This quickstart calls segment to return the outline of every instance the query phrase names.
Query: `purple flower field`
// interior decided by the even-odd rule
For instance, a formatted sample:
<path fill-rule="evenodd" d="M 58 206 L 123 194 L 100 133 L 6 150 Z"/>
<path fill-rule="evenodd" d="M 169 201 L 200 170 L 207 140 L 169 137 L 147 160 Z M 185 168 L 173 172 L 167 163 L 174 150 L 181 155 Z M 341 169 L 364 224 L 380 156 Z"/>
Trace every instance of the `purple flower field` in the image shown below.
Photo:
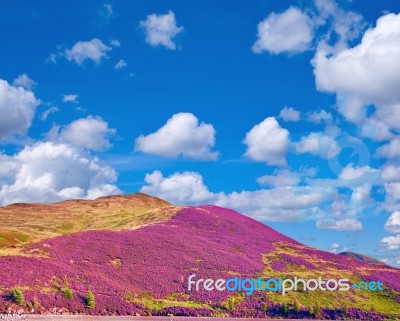
<path fill-rule="evenodd" d="M 228 279 L 234 276 L 245 277 L 258 277 L 262 274 L 266 266 L 262 258 L 270 252 L 279 256 L 269 265 L 278 273 L 290 274 L 290 267 L 295 266 L 308 271 L 324 271 L 324 266 L 367 280 L 381 279 L 398 301 L 400 293 L 400 271 L 384 265 L 363 263 L 351 258 L 329 253 L 306 247 L 295 241 L 254 220 L 233 211 L 213 206 L 185 207 L 173 219 L 128 231 L 89 231 L 53 238 L 33 245 L 25 249 L 26 253 L 45 253 L 45 257 L 12 256 L 0 258 L 0 312 L 18 308 L 10 294 L 15 287 L 23 292 L 26 304 L 25 312 L 42 313 L 56 310 L 65 313 L 79 313 L 105 315 L 163 315 L 271 317 L 284 316 L 281 304 L 270 300 L 264 293 L 256 292 L 250 297 L 231 298 L 238 293 L 225 291 L 208 291 L 188 292 L 187 279 L 193 273 L 199 278 Z M 381 314 L 377 311 L 358 309 L 348 309 L 347 317 L 362 319 Z M 320 317 L 331 319 L 344 313 L 337 308 L 322 307 Z M 289 316 L 306 318 L 312 316 L 305 305 L 297 312 L 289 309 Z M 88 290 L 93 291 L 96 302 L 95 308 L 87 308 L 85 302 Z M 297 251 L 299 255 L 290 253 L 279 253 L 276 244 Z M 69 298 L 62 294 L 65 288 L 72 290 L 73 296 Z M 227 302 L 232 300 L 231 307 Z"/>

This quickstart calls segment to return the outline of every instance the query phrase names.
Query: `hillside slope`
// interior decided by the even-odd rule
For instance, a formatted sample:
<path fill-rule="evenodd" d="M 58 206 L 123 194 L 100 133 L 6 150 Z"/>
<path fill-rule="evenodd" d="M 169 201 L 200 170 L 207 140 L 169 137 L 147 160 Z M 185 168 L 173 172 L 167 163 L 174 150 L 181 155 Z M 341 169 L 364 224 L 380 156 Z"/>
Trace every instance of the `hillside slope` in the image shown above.
<path fill-rule="evenodd" d="M 380 264 L 368 264 L 349 257 L 328 253 L 307 247 L 277 232 L 261 223 L 233 211 L 213 206 L 184 207 L 168 219 L 132 230 L 115 231 L 107 230 L 86 231 L 50 238 L 24 248 L 24 256 L 14 256 L 0 257 L 0 310 L 14 310 L 18 308 L 11 295 L 13 289 L 18 288 L 24 293 L 26 305 L 23 310 L 31 312 L 66 312 L 98 314 L 183 315 L 235 316 L 258 317 L 272 316 L 311 317 L 318 313 L 320 318 L 336 318 L 395 319 L 400 313 L 400 270 Z M 385 284 L 385 290 L 380 292 L 351 290 L 347 292 L 293 291 L 284 296 L 277 292 L 255 292 L 250 296 L 245 296 L 243 292 L 213 291 L 187 291 L 187 278 L 193 273 L 199 278 L 228 279 L 235 276 L 255 278 L 259 276 L 265 279 L 272 277 L 333 278 L 347 278 L 354 282 L 362 280 L 379 280 Z M 94 293 L 96 304 L 94 308 L 87 308 L 86 300 L 88 289 Z M 286 315 L 282 305 L 285 301 L 289 309 Z M 293 307 L 296 300 L 300 304 L 297 312 Z"/>
<path fill-rule="evenodd" d="M 176 208 L 164 200 L 139 193 L 140 194 L 103 197 L 93 200 L 72 200 L 51 204 L 14 204 L 0 208 L 0 255 L 21 254 L 19 249 L 27 244 L 49 238 L 81 231 L 106 229 L 111 230 L 120 230 L 133 229 L 139 226 L 168 219 L 176 213 Z"/>

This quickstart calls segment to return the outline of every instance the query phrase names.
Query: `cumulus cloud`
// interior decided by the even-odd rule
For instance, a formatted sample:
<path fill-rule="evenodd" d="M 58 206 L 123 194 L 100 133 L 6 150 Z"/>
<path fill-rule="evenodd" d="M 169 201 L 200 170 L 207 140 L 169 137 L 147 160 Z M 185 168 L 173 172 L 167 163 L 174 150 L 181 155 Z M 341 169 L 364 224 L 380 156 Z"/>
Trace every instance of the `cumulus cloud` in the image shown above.
<path fill-rule="evenodd" d="M 210 192 L 204 183 L 201 175 L 193 172 L 174 173 L 168 177 L 164 177 L 159 171 L 156 171 L 145 176 L 146 185 L 142 187 L 141 191 L 156 196 L 164 198 L 173 203 L 178 204 L 212 204 L 233 209 L 259 220 L 278 221 L 291 221 L 311 219 L 316 217 L 319 213 L 317 206 L 330 197 L 332 191 L 328 189 L 318 189 L 304 186 L 292 187 L 280 187 L 269 189 L 264 189 L 253 191 L 246 191 L 227 193 L 222 192 L 218 193 Z"/>
<path fill-rule="evenodd" d="M 332 38 L 336 38 L 335 46 L 339 48 L 345 46 L 348 41 L 355 39 L 359 36 L 365 27 L 365 23 L 363 21 L 363 17 L 358 13 L 340 8 L 334 0 L 315 0 L 314 2 L 318 12 L 318 16 L 314 18 L 315 25 L 324 25 L 328 23 L 328 20 L 332 20 L 330 28 L 331 28 L 331 34 L 326 35 L 325 37 Z"/>
<path fill-rule="evenodd" d="M 28 90 L 32 90 L 32 89 L 37 83 L 33 80 L 26 74 L 21 74 L 13 81 L 13 85 L 17 87 L 20 86 Z"/>
<path fill-rule="evenodd" d="M 316 111 L 308 113 L 308 115 L 307 120 L 311 122 L 316 123 L 328 122 L 332 120 L 332 114 L 322 109 L 321 111 L 317 112 Z"/>
<path fill-rule="evenodd" d="M 299 174 L 286 169 L 283 169 L 279 170 L 275 170 L 272 175 L 265 175 L 258 178 L 257 181 L 260 185 L 265 185 L 277 187 L 280 186 L 295 186 L 299 184 L 301 180 L 301 178 Z"/>
<path fill-rule="evenodd" d="M 396 182 L 400 181 L 400 167 L 394 164 L 392 164 L 388 163 L 390 164 L 385 164 L 381 169 L 381 180 L 384 182 Z"/>
<path fill-rule="evenodd" d="M 316 227 L 320 229 L 329 229 L 341 231 L 358 231 L 363 229 L 362 223 L 356 219 L 354 218 L 342 218 L 344 219 L 331 220 L 327 220 L 317 221 Z"/>
<path fill-rule="evenodd" d="M 375 173 L 379 172 L 378 170 L 374 169 L 369 166 L 354 167 L 352 164 L 348 164 L 347 166 L 343 168 L 342 172 L 340 173 L 339 178 L 343 180 L 354 180 L 364 176 L 365 175 L 369 173 Z"/>
<path fill-rule="evenodd" d="M 360 134 L 365 137 L 369 138 L 376 141 L 382 141 L 387 140 L 393 137 L 393 133 L 391 132 L 390 128 L 387 123 L 383 121 L 378 117 L 375 114 L 374 116 L 367 118 L 365 118 L 361 126 Z"/>
<path fill-rule="evenodd" d="M 116 130 L 112 128 L 109 128 L 108 123 L 98 116 L 90 116 L 76 120 L 64 127 L 57 136 L 60 141 L 76 146 L 79 146 L 89 150 L 98 151 L 103 151 L 111 147 L 110 138 L 116 134 Z"/>
<path fill-rule="evenodd" d="M 296 122 L 300 120 L 301 114 L 298 110 L 296 110 L 292 107 L 285 107 L 280 111 L 279 118 L 281 118 L 287 122 L 291 121 L 292 122 Z"/>
<path fill-rule="evenodd" d="M 313 154 L 325 159 L 329 159 L 334 157 L 338 155 L 341 149 L 334 137 L 321 132 L 317 133 L 310 133 L 309 135 L 301 137 L 300 141 L 293 143 L 295 148 L 296 153 L 300 154 L 307 153 Z"/>
<path fill-rule="evenodd" d="M 185 158 L 201 160 L 214 160 L 218 158 L 218 153 L 211 150 L 215 144 L 215 128 L 210 124 L 200 123 L 197 117 L 190 113 L 179 113 L 172 116 L 167 123 L 155 132 L 146 136 L 142 135 L 137 138 L 135 142 L 135 151 L 139 151 L 144 153 L 173 158 L 181 155 Z"/>
<path fill-rule="evenodd" d="M 247 134 L 243 142 L 247 147 L 245 154 L 245 156 L 253 160 L 263 162 L 269 165 L 277 165 L 281 166 L 286 164 L 286 155 L 290 142 L 289 135 L 289 131 L 281 127 L 274 117 L 269 117 L 253 127 Z"/>
<path fill-rule="evenodd" d="M 12 156 L 0 155 L 1 168 L 0 173 L 0 179 L 3 183 L 0 189 L 0 203 L 4 205 L 17 202 L 54 202 L 72 198 L 92 198 L 121 192 L 113 184 L 116 180 L 116 173 L 112 168 L 100 162 L 97 158 L 93 158 L 81 150 L 68 145 L 49 142 L 27 146 L 20 152 Z"/>
<path fill-rule="evenodd" d="M 22 135 L 26 133 L 30 127 L 37 107 L 40 102 L 30 90 L 28 90 L 21 86 L 16 87 L 11 85 L 6 81 L 0 79 L 0 115 L 1 113 L 0 122 L 0 141 L 13 135 L 18 134 Z"/>
<path fill-rule="evenodd" d="M 287 169 L 275 169 L 271 175 L 265 175 L 257 178 L 257 182 L 261 185 L 265 185 L 274 187 L 291 186 L 298 186 L 304 177 L 312 177 L 316 175 L 316 168 L 304 168 L 297 172 L 295 171 L 291 171 Z"/>
<path fill-rule="evenodd" d="M 155 171 L 150 174 L 146 174 L 145 179 L 146 185 L 142 187 L 141 192 L 143 192 L 152 195 L 156 195 L 161 198 L 168 200 L 173 203 L 183 205 L 193 204 L 195 203 L 200 204 L 209 202 L 213 200 L 214 196 L 204 184 L 202 176 L 198 173 L 192 172 L 175 173 L 168 177 L 164 177 L 160 171 Z"/>
<path fill-rule="evenodd" d="M 86 60 L 91 60 L 97 64 L 101 63 L 101 60 L 107 57 L 107 52 L 113 49 L 105 45 L 101 40 L 95 38 L 89 41 L 79 41 L 73 45 L 71 49 L 66 49 L 64 54 L 68 61 L 73 61 L 80 65 Z"/>
<path fill-rule="evenodd" d="M 394 210 L 394 208 L 398 208 L 398 201 L 400 201 L 400 183 L 395 181 L 396 182 L 390 182 L 383 184 L 386 194 L 385 206 L 386 206 L 388 210 Z"/>
<path fill-rule="evenodd" d="M 396 158 L 400 157 L 400 140 L 399 138 L 395 138 L 388 143 L 379 147 L 377 150 L 377 155 L 384 158 Z"/>
<path fill-rule="evenodd" d="M 400 211 L 394 211 L 390 216 L 384 226 L 385 230 L 386 231 L 390 233 L 399 233 L 400 235 Z"/>
<path fill-rule="evenodd" d="M 390 251 L 392 251 L 400 249 L 400 234 L 397 234 L 399 235 L 385 237 L 380 241 L 380 245 Z"/>
<path fill-rule="evenodd" d="M 183 31 L 183 27 L 177 25 L 174 12 L 170 11 L 166 14 L 151 14 L 146 17 L 146 19 L 140 22 L 140 27 L 144 29 L 145 34 L 145 38 L 146 42 L 153 46 L 162 46 L 168 49 L 174 50 L 176 49 L 176 45 L 174 41 L 174 38 Z"/>
<path fill-rule="evenodd" d="M 339 110 L 349 121 L 361 123 L 365 117 L 365 104 L 375 104 L 377 108 L 375 116 L 392 128 L 393 117 L 400 115 L 400 112 L 392 112 L 400 102 L 400 91 L 396 89 L 400 88 L 400 73 L 396 72 L 400 69 L 400 26 L 400 14 L 391 14 L 383 15 L 378 19 L 375 27 L 368 29 L 364 34 L 360 43 L 352 48 L 343 48 L 332 54 L 328 46 L 320 45 L 313 60 L 317 88 L 323 91 L 336 93 L 342 102 Z"/>
<path fill-rule="evenodd" d="M 309 48 L 313 38 L 313 24 L 311 19 L 305 14 L 297 8 L 291 7 L 282 13 L 272 13 L 266 18 L 258 24 L 258 28 L 257 39 L 252 48 L 253 52 L 257 53 L 268 52 L 274 54 L 278 54 L 283 52 L 294 53 L 303 52 Z"/>

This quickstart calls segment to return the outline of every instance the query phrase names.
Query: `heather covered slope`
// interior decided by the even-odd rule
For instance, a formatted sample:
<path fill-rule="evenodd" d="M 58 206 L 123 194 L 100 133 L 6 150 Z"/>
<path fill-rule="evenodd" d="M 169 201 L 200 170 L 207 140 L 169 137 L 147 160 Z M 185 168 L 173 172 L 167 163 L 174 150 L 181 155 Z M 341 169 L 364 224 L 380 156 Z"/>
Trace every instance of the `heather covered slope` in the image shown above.
<path fill-rule="evenodd" d="M 95 200 L 73 200 L 50 204 L 14 204 L 0 208 L 0 255 L 20 254 L 20 248 L 30 243 L 57 236 L 88 230 L 99 230 L 103 229 L 116 230 L 132 229 L 139 226 L 168 219 L 174 215 L 177 209 L 167 202 L 158 198 L 151 197 L 145 194 L 133 194 L 135 195 L 101 197 Z"/>
<path fill-rule="evenodd" d="M 378 264 L 369 264 L 347 257 L 316 250 L 303 245 L 250 218 L 229 210 L 212 206 L 185 207 L 168 220 L 131 230 L 115 231 L 107 230 L 87 231 L 51 238 L 25 248 L 25 256 L 0 257 L 0 310 L 15 309 L 16 305 L 11 295 L 12 289 L 18 288 L 23 292 L 30 311 L 41 312 L 63 311 L 98 314 L 157 314 L 230 316 L 284 316 L 282 303 L 287 302 L 291 317 L 310 317 L 309 308 L 318 306 L 322 307 L 319 317 L 330 318 L 346 317 L 374 319 L 393 318 L 400 314 L 400 270 Z M 387 288 L 381 292 L 365 292 L 354 290 L 347 292 L 292 292 L 283 297 L 280 293 L 257 292 L 247 298 L 239 292 L 198 291 L 187 291 L 187 277 L 194 273 L 200 278 L 260 277 L 267 278 L 271 277 L 336 278 L 347 277 L 353 282 L 361 280 L 380 280 Z M 96 306 L 92 309 L 87 308 L 85 300 L 89 289 L 95 294 Z M 296 313 L 292 307 L 296 298 L 300 304 L 300 310 Z"/>

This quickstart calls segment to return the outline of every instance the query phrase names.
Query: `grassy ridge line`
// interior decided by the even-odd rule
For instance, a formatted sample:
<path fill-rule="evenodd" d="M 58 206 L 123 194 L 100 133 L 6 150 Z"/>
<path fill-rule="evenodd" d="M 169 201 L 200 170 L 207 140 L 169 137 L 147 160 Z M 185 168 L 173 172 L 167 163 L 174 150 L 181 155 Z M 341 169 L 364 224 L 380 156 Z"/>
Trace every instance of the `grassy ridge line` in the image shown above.
<path fill-rule="evenodd" d="M 51 204 L 13 204 L 8 206 L 0 207 L 0 219 L 2 223 L 0 229 L 0 256 L 9 255 L 22 255 L 21 248 L 32 243 L 59 236 L 90 230 L 127 230 L 150 224 L 167 220 L 174 216 L 179 209 L 163 200 L 140 193 L 139 194 L 104 197 L 93 200 L 72 200 Z"/>

